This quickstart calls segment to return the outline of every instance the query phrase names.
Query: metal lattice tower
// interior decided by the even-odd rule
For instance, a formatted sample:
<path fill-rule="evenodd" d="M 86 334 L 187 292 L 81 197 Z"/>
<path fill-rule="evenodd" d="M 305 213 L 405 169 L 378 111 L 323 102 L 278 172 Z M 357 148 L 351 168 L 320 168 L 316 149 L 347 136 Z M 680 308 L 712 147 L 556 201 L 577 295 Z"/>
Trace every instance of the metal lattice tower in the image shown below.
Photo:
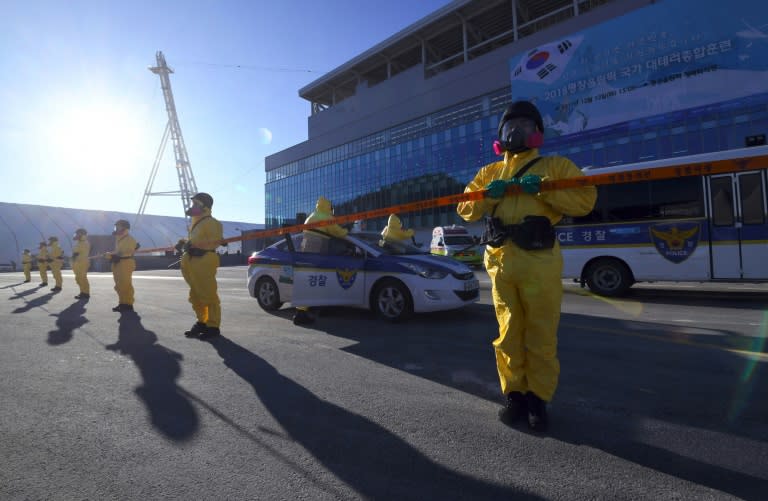
<path fill-rule="evenodd" d="M 189 198 L 198 192 L 180 127 L 173 97 L 169 75 L 174 72 L 167 65 L 162 51 L 157 51 L 156 56 L 157 65 L 148 69 L 152 72 L 159 75 L 160 79 L 168 116 L 168 122 L 163 135 L 144 194 L 135 224 L 144 213 L 148 200 L 150 196 L 169 196 L 180 195 L 184 214 L 191 204 Z M 179 191 L 152 192 L 152 188 L 169 135 L 173 143 L 179 187 Z"/>

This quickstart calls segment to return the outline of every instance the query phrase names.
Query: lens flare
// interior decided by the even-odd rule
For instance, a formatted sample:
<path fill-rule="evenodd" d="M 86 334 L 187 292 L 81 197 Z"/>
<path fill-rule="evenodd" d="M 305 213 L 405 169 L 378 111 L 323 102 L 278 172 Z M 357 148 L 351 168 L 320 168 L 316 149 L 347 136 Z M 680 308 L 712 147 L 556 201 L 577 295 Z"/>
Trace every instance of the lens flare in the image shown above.
<path fill-rule="evenodd" d="M 768 312 L 763 312 L 763 318 L 760 327 L 759 335 L 754 338 L 750 351 L 756 354 L 750 358 L 745 365 L 740 378 L 739 385 L 732 400 L 728 415 L 729 422 L 734 422 L 742 412 L 746 406 L 753 389 L 752 381 L 751 380 L 760 357 L 757 355 L 765 353 L 766 345 L 768 338 Z"/>

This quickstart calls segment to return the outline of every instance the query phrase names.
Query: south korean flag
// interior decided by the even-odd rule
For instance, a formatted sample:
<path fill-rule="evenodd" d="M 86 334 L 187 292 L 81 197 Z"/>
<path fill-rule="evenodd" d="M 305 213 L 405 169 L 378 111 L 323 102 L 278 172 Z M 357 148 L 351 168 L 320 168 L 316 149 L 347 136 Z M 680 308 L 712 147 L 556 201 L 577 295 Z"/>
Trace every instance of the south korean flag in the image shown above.
<path fill-rule="evenodd" d="M 566 68 L 576 50 L 583 40 L 583 36 L 571 36 L 533 49 L 523 56 L 520 62 L 512 71 L 511 80 L 548 84 L 555 82 Z"/>

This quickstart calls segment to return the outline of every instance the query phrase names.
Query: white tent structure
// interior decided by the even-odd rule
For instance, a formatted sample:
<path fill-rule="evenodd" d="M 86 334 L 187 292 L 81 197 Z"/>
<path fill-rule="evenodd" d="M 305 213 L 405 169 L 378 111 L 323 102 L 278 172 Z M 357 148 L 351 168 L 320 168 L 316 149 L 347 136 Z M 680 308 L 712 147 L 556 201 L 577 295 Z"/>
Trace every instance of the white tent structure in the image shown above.
<path fill-rule="evenodd" d="M 40 242 L 47 241 L 50 236 L 57 236 L 65 255 L 70 255 L 72 250 L 72 237 L 76 228 L 85 228 L 90 235 L 108 235 L 112 233 L 115 220 L 126 219 L 132 224 L 131 233 L 144 249 L 166 247 L 173 247 L 179 239 L 187 237 L 187 223 L 185 218 L 144 214 L 135 222 L 136 215 L 122 212 L 87 210 L 0 202 L 0 264 L 4 265 L 15 262 L 19 271 L 21 267 L 21 254 L 26 247 L 35 255 Z M 241 235 L 242 231 L 263 229 L 264 225 L 245 222 L 221 221 L 225 238 Z M 241 249 L 241 242 L 232 242 L 227 249 L 232 254 Z"/>

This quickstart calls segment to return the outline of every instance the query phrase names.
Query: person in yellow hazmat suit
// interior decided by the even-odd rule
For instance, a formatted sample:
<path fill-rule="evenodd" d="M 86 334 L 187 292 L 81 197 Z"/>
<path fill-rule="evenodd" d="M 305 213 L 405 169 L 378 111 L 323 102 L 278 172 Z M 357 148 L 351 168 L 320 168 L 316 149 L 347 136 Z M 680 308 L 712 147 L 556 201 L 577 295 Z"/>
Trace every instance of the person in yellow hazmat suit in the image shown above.
<path fill-rule="evenodd" d="M 58 238 L 54 236 L 50 236 L 48 242 L 48 262 L 55 281 L 55 286 L 50 290 L 54 292 L 58 292 L 62 290 L 63 280 L 61 271 L 64 261 L 63 249 L 59 245 Z"/>
<path fill-rule="evenodd" d="M 414 234 L 414 229 L 403 229 L 401 221 L 396 214 L 391 214 L 388 219 L 387 226 L 383 229 L 381 233 L 383 240 L 388 241 L 400 241 L 413 238 Z"/>
<path fill-rule="evenodd" d="M 30 249 L 24 249 L 22 256 L 22 267 L 25 278 L 24 283 L 30 283 L 31 279 L 32 257 Z"/>
<path fill-rule="evenodd" d="M 91 246 L 87 236 L 87 232 L 84 228 L 80 228 L 75 231 L 73 238 L 75 245 L 72 253 L 71 266 L 75 276 L 75 280 L 79 288 L 79 294 L 75 296 L 75 299 L 86 300 L 90 298 L 90 287 L 87 274 L 90 264 L 89 255 Z"/>
<path fill-rule="evenodd" d="M 321 227 L 304 230 L 301 247 L 302 252 L 321 252 L 323 248 L 327 243 L 328 239 L 327 235 L 342 238 L 348 234 L 348 230 L 337 224 L 331 224 Z M 331 202 L 326 198 L 322 196 L 317 199 L 315 210 L 306 219 L 304 224 L 333 219 L 333 208 Z M 293 324 L 300 325 L 310 324 L 314 322 L 315 318 L 310 312 L 308 307 L 300 306 L 296 306 L 296 312 L 293 318 Z"/>
<path fill-rule="evenodd" d="M 189 287 L 189 300 L 195 313 L 197 321 L 192 328 L 184 333 L 187 337 L 198 337 L 202 340 L 209 339 L 220 335 L 221 305 L 217 290 L 216 275 L 220 262 L 216 249 L 223 239 L 223 228 L 221 223 L 211 215 L 213 200 L 212 196 L 206 193 L 197 193 L 191 199 L 192 205 L 185 213 L 191 217 L 188 239 L 182 248 L 181 268 L 182 274 Z"/>
<path fill-rule="evenodd" d="M 527 416 L 528 426 L 535 431 L 546 431 L 548 424 L 546 403 L 552 399 L 558 383 L 560 368 L 557 352 L 557 335 L 562 295 L 562 255 L 552 227 L 565 215 L 574 216 L 586 215 L 592 210 L 596 201 L 596 190 L 593 186 L 540 192 L 541 181 L 578 177 L 583 175 L 580 169 L 567 158 L 556 156 L 540 157 L 538 148 L 543 142 L 543 120 L 537 108 L 529 101 L 516 101 L 505 110 L 498 125 L 498 138 L 493 147 L 504 159 L 482 167 L 466 188 L 464 192 L 487 191 L 483 200 L 458 203 L 457 212 L 465 221 L 475 221 L 486 215 L 486 233 L 483 238 L 487 243 L 484 262 L 492 284 L 492 296 L 499 328 L 499 336 L 493 342 L 502 392 L 508 401 L 499 414 L 503 422 L 510 423 Z M 519 185 L 523 193 L 505 196 L 505 189 L 511 185 Z"/>
<path fill-rule="evenodd" d="M 49 258 L 48 257 L 47 246 L 45 241 L 40 242 L 37 256 L 35 257 L 41 279 L 40 287 L 48 286 L 48 277 L 47 273 L 48 265 Z"/>
<path fill-rule="evenodd" d="M 116 312 L 134 311 L 134 289 L 132 283 L 132 274 L 136 267 L 134 254 L 138 246 L 137 241 L 129 234 L 130 224 L 127 220 L 122 219 L 115 222 L 113 234 L 116 240 L 114 251 L 105 254 L 105 258 L 111 261 L 111 269 L 115 285 L 114 288 L 118 296 L 118 305 L 111 309 Z"/>

